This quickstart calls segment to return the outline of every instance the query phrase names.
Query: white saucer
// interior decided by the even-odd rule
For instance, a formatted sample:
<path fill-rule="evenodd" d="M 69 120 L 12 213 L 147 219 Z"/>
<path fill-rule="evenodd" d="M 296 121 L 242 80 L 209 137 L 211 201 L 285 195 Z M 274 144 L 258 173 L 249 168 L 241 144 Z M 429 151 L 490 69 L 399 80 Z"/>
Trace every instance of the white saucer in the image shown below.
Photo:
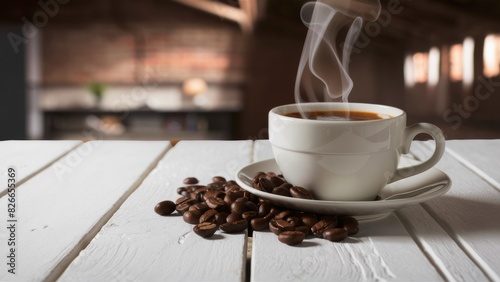
<path fill-rule="evenodd" d="M 295 198 L 278 195 L 258 190 L 252 187 L 252 180 L 256 173 L 261 171 L 266 172 L 280 172 L 277 164 L 274 159 L 268 159 L 250 164 L 240 169 L 236 174 L 236 182 L 244 189 L 272 203 L 285 208 L 322 214 L 339 215 L 349 215 L 354 216 L 359 220 L 364 220 L 373 219 L 385 216 L 395 210 L 411 205 L 420 203 L 437 197 L 447 192 L 451 186 L 451 180 L 445 173 L 435 168 L 432 168 L 420 174 L 389 184 L 378 195 L 383 199 L 375 201 L 336 201 L 312 200 Z M 392 191 L 413 191 L 398 197 L 394 197 L 384 200 L 395 193 Z M 401 163 L 412 164 L 419 162 L 402 156 Z"/>

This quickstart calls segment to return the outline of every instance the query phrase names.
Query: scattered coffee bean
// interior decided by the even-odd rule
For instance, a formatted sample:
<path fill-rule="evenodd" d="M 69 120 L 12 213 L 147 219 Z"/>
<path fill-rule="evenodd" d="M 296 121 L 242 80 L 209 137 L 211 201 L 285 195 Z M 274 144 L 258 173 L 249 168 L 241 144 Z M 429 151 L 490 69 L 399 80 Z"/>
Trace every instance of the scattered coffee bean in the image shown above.
<path fill-rule="evenodd" d="M 209 198 L 205 200 L 207 201 L 205 202 L 210 208 L 218 210 L 222 209 L 222 208 L 225 204 L 224 200 L 220 198 L 212 197 Z"/>
<path fill-rule="evenodd" d="M 313 199 L 312 194 L 306 189 L 302 187 L 298 186 L 294 186 L 290 188 L 290 193 L 294 198 L 309 199 Z"/>
<path fill-rule="evenodd" d="M 227 216 L 226 220 L 228 223 L 237 221 L 242 219 L 242 214 L 238 213 L 233 213 L 235 212 L 231 213 Z"/>
<path fill-rule="evenodd" d="M 316 215 L 312 214 L 308 214 L 306 213 L 301 215 L 301 219 L 304 224 L 310 228 L 315 225 L 318 221 L 318 217 Z"/>
<path fill-rule="evenodd" d="M 197 178 L 193 177 L 188 177 L 184 179 L 183 183 L 186 184 L 198 184 L 199 182 Z"/>
<path fill-rule="evenodd" d="M 285 182 L 286 181 L 281 178 L 277 176 L 272 176 L 267 178 L 272 182 L 275 187 L 278 187 L 285 183 Z"/>
<path fill-rule="evenodd" d="M 250 221 L 258 216 L 258 212 L 254 211 L 247 211 L 242 214 L 242 218 L 248 220 L 246 221 Z"/>
<path fill-rule="evenodd" d="M 324 239 L 334 242 L 338 242 L 344 240 L 346 237 L 347 239 L 348 234 L 347 230 L 343 228 L 330 228 L 332 229 L 328 229 L 324 230 L 322 234 Z"/>
<path fill-rule="evenodd" d="M 274 194 L 289 197 L 291 197 L 290 190 L 287 188 L 281 186 L 273 189 L 271 193 Z"/>
<path fill-rule="evenodd" d="M 353 217 L 348 216 L 344 216 L 344 217 L 339 218 L 339 225 L 343 227 L 343 228 L 347 230 L 349 236 L 356 234 L 359 230 L 358 224 L 359 224 L 357 220 Z"/>
<path fill-rule="evenodd" d="M 267 229 L 269 226 L 269 220 L 265 218 L 255 218 L 250 221 L 250 224 L 253 230 L 259 231 Z"/>
<path fill-rule="evenodd" d="M 191 224 L 198 224 L 200 219 L 201 213 L 199 210 L 189 210 L 185 212 L 184 211 L 183 217 L 184 221 Z"/>
<path fill-rule="evenodd" d="M 244 230 L 248 227 L 248 221 L 244 219 L 236 221 L 233 222 L 230 222 L 220 225 L 220 229 L 225 232 L 228 233 L 233 233 L 240 232 Z"/>
<path fill-rule="evenodd" d="M 184 201 L 183 201 L 176 205 L 176 211 L 181 215 L 190 208 L 190 206 L 196 203 L 196 200 L 192 199 L 188 199 Z"/>
<path fill-rule="evenodd" d="M 225 212 L 219 212 L 221 213 L 217 213 L 214 217 L 215 221 L 215 224 L 219 225 L 223 224 L 227 222 L 227 219 L 226 221 L 228 214 Z"/>
<path fill-rule="evenodd" d="M 216 231 L 217 229 L 217 225 L 213 223 L 207 222 L 202 222 L 204 223 L 200 223 L 193 227 L 193 231 L 198 235 L 205 238 L 208 237 L 212 236 Z"/>
<path fill-rule="evenodd" d="M 169 215 L 175 210 L 182 215 L 185 222 L 195 224 L 193 231 L 201 237 L 208 237 L 213 235 L 218 227 L 226 233 L 240 232 L 248 228 L 248 233 L 250 237 L 253 230 L 264 230 L 268 228 L 278 236 L 278 240 L 286 244 L 293 245 L 301 243 L 311 233 L 318 237 L 335 242 L 343 240 L 348 236 L 356 234 L 359 230 L 358 222 L 355 218 L 348 216 L 328 216 L 288 210 L 272 205 L 266 200 L 244 190 L 234 180 L 228 180 L 220 176 L 214 176 L 211 183 L 199 186 L 197 178 L 189 177 L 184 180 L 185 186 L 177 188 L 177 193 L 182 196 L 174 202 L 170 201 L 159 202 L 155 207 L 155 212 L 161 215 Z M 258 172 L 252 181 L 255 189 L 282 196 L 306 199 L 313 199 L 313 196 L 307 189 L 287 183 L 283 176 L 272 172 Z"/>
<path fill-rule="evenodd" d="M 297 231 L 301 232 L 305 234 L 305 236 L 308 236 L 310 233 L 310 228 L 304 225 L 300 226 L 295 227 L 295 231 Z"/>
<path fill-rule="evenodd" d="M 259 185 L 262 189 L 263 190 L 268 192 L 272 192 L 272 191 L 276 186 L 268 179 L 264 177 L 259 179 Z"/>
<path fill-rule="evenodd" d="M 154 209 L 156 213 L 163 216 L 170 215 L 176 208 L 176 204 L 171 201 L 167 200 L 165 201 L 159 202 L 155 207 Z"/>
<path fill-rule="evenodd" d="M 316 223 L 311 229 L 312 233 L 316 236 L 321 238 L 322 236 L 323 238 L 323 232 L 328 229 L 335 228 L 337 225 L 337 217 L 335 216 L 324 216 L 321 220 Z"/>
<path fill-rule="evenodd" d="M 224 182 L 225 184 L 226 180 L 224 177 L 220 176 L 214 176 L 212 179 L 213 182 L 215 183 L 220 182 Z"/>
<path fill-rule="evenodd" d="M 199 223 L 208 222 L 215 222 L 215 216 L 218 212 L 214 209 L 210 209 L 208 210 L 200 216 L 199 221 Z"/>
<path fill-rule="evenodd" d="M 305 236 L 306 235 L 302 232 L 298 231 L 285 231 L 281 233 L 278 236 L 279 241 L 288 245 L 295 245 L 300 243 L 304 240 Z"/>

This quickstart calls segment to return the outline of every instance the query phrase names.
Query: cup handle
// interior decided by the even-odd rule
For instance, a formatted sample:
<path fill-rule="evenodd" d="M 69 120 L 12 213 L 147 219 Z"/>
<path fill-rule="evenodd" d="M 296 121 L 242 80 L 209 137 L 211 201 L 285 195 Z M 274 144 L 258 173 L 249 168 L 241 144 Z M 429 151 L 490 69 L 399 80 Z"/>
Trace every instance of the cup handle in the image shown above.
<path fill-rule="evenodd" d="M 435 165 L 441 158 L 445 150 L 445 140 L 444 136 L 442 132 L 437 126 L 427 123 L 418 123 L 406 128 L 404 134 L 403 146 L 401 153 L 404 154 L 409 154 L 411 144 L 414 138 L 417 134 L 424 133 L 430 135 L 434 139 L 436 146 L 432 156 L 427 160 L 417 165 L 406 167 L 401 168 L 397 169 L 389 182 L 390 183 L 421 173 L 429 169 Z"/>

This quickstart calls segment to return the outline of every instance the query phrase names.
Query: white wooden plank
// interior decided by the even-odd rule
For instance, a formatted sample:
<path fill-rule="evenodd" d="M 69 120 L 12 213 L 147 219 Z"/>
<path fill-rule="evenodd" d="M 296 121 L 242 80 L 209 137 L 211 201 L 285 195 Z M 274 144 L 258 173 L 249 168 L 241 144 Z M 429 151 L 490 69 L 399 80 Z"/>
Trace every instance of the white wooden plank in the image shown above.
<path fill-rule="evenodd" d="M 0 141 L 0 196 L 5 195 L 7 186 L 6 175 L 7 169 L 12 166 L 17 170 L 17 178 L 16 183 L 18 187 L 32 176 L 38 173 L 54 162 L 65 154 L 83 143 L 80 141 Z"/>
<path fill-rule="evenodd" d="M 152 208 L 159 202 L 166 199 L 174 200 L 179 197 L 176 193 L 176 188 L 182 186 L 183 179 L 190 176 L 195 176 L 204 184 L 210 183 L 213 176 L 219 175 L 231 179 L 238 168 L 250 162 L 252 153 L 252 141 L 182 141 L 170 150 L 144 182 L 127 200 L 104 227 L 86 249 L 81 252 L 58 281 L 72 281 L 77 280 L 94 281 L 241 281 L 245 278 L 246 234 L 226 234 L 219 231 L 210 239 L 203 239 L 192 232 L 192 225 L 185 223 L 181 217 L 176 215 L 164 217 L 157 215 Z"/>
<path fill-rule="evenodd" d="M 500 195 L 497 190 L 482 178 L 458 161 L 451 154 L 445 154 L 436 167 L 448 174 L 452 180 L 453 185 L 449 192 L 443 196 L 424 203 L 423 206 L 457 244 L 483 272 L 490 280 L 500 281 L 500 232 L 500 222 L 497 217 L 500 212 Z M 414 154 L 420 158 L 425 158 L 430 155 L 432 145 L 428 142 L 416 145 Z M 476 146 L 482 146 L 481 143 L 471 143 L 471 147 L 463 149 L 470 150 L 475 150 Z M 489 154 L 487 150 L 482 154 Z M 484 161 L 489 162 L 487 157 Z"/>
<path fill-rule="evenodd" d="M 427 212 L 421 205 L 415 205 L 396 211 L 395 213 L 406 228 L 418 243 L 420 247 L 427 255 L 429 259 L 442 274 L 447 281 L 488 281 L 488 279 L 480 268 L 474 263 L 460 247 L 446 232 Z"/>
<path fill-rule="evenodd" d="M 473 171 L 500 191 L 500 140 L 453 140 L 447 142 L 447 152 L 464 165 Z"/>
<path fill-rule="evenodd" d="M 441 275 L 426 257 L 395 215 L 392 214 L 382 219 L 360 223 L 360 232 L 340 243 L 334 243 L 318 238 L 307 239 L 298 247 L 290 247 L 279 242 L 274 234 L 270 232 L 253 232 L 252 274 L 251 281 L 388 281 L 392 280 L 405 281 L 439 281 L 443 280 Z M 272 153 L 263 147 L 270 145 L 265 141 L 255 142 L 254 156 L 259 160 L 272 157 Z"/>
<path fill-rule="evenodd" d="M 15 279 L 21 281 L 50 281 L 55 279 L 89 242 L 130 194 L 153 168 L 169 147 L 169 142 L 100 141 L 94 141 L 83 144 L 80 150 L 75 150 L 26 182 L 18 192 L 17 229 L 17 253 L 18 261 L 16 277 L 6 271 L 0 271 L 0 281 Z M 1 228 L 0 245 L 7 246 L 6 240 L 8 236 L 6 228 Z M 0 207 L 7 207 L 7 200 L 4 196 L 0 201 Z M 6 212 L 1 212 L 0 217 L 1 222 L 6 222 Z M 3 254 L 8 248 L 2 248 Z"/>

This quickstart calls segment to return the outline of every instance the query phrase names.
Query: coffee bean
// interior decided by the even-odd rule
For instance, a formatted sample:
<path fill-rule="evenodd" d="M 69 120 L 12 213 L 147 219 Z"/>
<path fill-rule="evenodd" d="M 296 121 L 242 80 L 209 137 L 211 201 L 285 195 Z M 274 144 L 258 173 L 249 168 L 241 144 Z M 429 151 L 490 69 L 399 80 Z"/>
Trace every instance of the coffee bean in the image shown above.
<path fill-rule="evenodd" d="M 176 205 L 188 199 L 189 198 L 187 198 L 183 196 L 182 196 L 178 198 L 175 202 Z"/>
<path fill-rule="evenodd" d="M 301 219 L 304 225 L 308 226 L 310 228 L 316 224 L 319 221 L 317 217 L 313 214 L 302 214 L 301 217 Z"/>
<path fill-rule="evenodd" d="M 171 201 L 168 200 L 160 202 L 155 206 L 154 211 L 158 214 L 163 216 L 170 215 L 176 208 L 176 204 Z"/>
<path fill-rule="evenodd" d="M 277 235 L 278 235 L 282 232 L 287 231 L 293 231 L 294 229 L 294 227 L 292 225 L 285 221 L 281 219 L 275 220 L 276 219 L 272 219 L 269 223 L 269 227 L 272 232 Z"/>
<path fill-rule="evenodd" d="M 275 187 L 279 187 L 281 185 L 285 183 L 285 181 L 281 178 L 277 176 L 272 176 L 267 178 L 272 182 Z"/>
<path fill-rule="evenodd" d="M 200 188 L 204 188 L 205 187 L 206 189 L 206 186 L 200 185 L 188 185 L 187 187 L 186 185 L 186 190 L 191 193 L 192 192 L 194 192 Z"/>
<path fill-rule="evenodd" d="M 213 182 L 216 183 L 221 182 L 225 183 L 226 181 L 226 179 L 224 177 L 220 176 L 214 176 L 212 179 Z"/>
<path fill-rule="evenodd" d="M 182 192 L 187 191 L 186 187 L 180 187 L 176 189 L 177 193 L 177 194 L 182 195 Z"/>
<path fill-rule="evenodd" d="M 258 216 L 258 213 L 255 211 L 248 211 L 244 212 L 241 216 L 242 218 L 248 220 L 246 221 L 250 221 Z"/>
<path fill-rule="evenodd" d="M 225 188 L 233 186 L 239 187 L 239 186 L 236 181 L 232 180 L 229 180 L 225 182 L 224 185 Z"/>
<path fill-rule="evenodd" d="M 278 187 L 283 187 L 287 189 L 289 189 L 293 187 L 293 185 L 289 183 L 285 183 L 281 185 Z"/>
<path fill-rule="evenodd" d="M 205 201 L 210 198 L 219 198 L 224 199 L 224 198 L 226 194 L 223 192 L 215 190 L 208 190 L 203 194 L 203 198 Z"/>
<path fill-rule="evenodd" d="M 248 210 L 248 208 L 246 204 L 246 202 L 242 201 L 238 201 L 239 199 L 238 200 L 232 203 L 231 206 L 231 212 L 234 213 L 241 214 Z M 240 199 L 242 199 L 241 197 Z"/>
<path fill-rule="evenodd" d="M 287 197 L 291 197 L 291 194 L 288 188 L 282 187 L 281 186 L 273 189 L 271 193 L 274 194 L 283 196 Z"/>
<path fill-rule="evenodd" d="M 305 236 L 306 235 L 302 232 L 298 231 L 283 231 L 285 232 L 281 232 L 278 236 L 279 241 L 288 245 L 295 245 L 300 243 L 304 240 Z"/>
<path fill-rule="evenodd" d="M 244 193 L 243 191 L 235 191 L 231 192 L 227 191 L 226 194 L 225 198 L 224 196 L 224 201 L 229 204 L 231 204 L 237 200 L 239 198 L 243 197 Z"/>
<path fill-rule="evenodd" d="M 346 229 L 342 228 L 330 228 L 332 229 L 327 229 L 323 231 L 323 238 L 330 241 L 334 242 L 338 242 L 343 240 L 348 237 L 348 232 Z"/>
<path fill-rule="evenodd" d="M 211 190 L 222 191 L 223 189 L 223 183 L 221 182 L 212 182 L 214 183 L 210 183 L 206 186 Z"/>
<path fill-rule="evenodd" d="M 257 212 L 258 210 L 259 209 L 257 205 L 251 201 L 247 201 L 245 204 L 247 211 L 253 211 Z"/>
<path fill-rule="evenodd" d="M 195 224 L 199 223 L 200 217 L 202 213 L 198 210 L 189 210 L 183 213 L 183 218 L 186 223 Z"/>
<path fill-rule="evenodd" d="M 312 194 L 306 189 L 302 187 L 298 186 L 292 186 L 294 187 L 290 188 L 290 193 L 294 198 L 309 199 L 313 199 Z"/>
<path fill-rule="evenodd" d="M 231 213 L 227 216 L 226 221 L 227 222 L 234 222 L 242 219 L 242 215 L 238 213 Z"/>
<path fill-rule="evenodd" d="M 200 223 L 207 222 L 215 222 L 215 216 L 218 212 L 214 209 L 210 209 L 201 215 L 201 216 L 199 220 Z"/>
<path fill-rule="evenodd" d="M 250 224 L 253 230 L 258 231 L 264 230 L 268 228 L 269 226 L 269 219 L 263 218 L 255 218 L 250 221 Z"/>
<path fill-rule="evenodd" d="M 260 217 L 264 217 L 265 215 L 269 214 L 269 213 L 271 209 L 271 205 L 269 203 L 265 202 L 260 204 L 258 212 Z"/>
<path fill-rule="evenodd" d="M 184 179 L 183 183 L 186 184 L 198 184 L 199 182 L 197 178 L 193 177 L 188 177 Z"/>
<path fill-rule="evenodd" d="M 189 207 L 188 211 L 197 210 L 198 210 L 202 213 L 203 213 L 209 209 L 209 208 L 205 202 L 200 202 L 195 204 L 194 204 Z"/>
<path fill-rule="evenodd" d="M 291 225 L 295 227 L 303 225 L 303 224 L 300 218 L 296 216 L 289 216 L 284 219 L 291 224 Z"/>
<path fill-rule="evenodd" d="M 216 231 L 217 229 L 217 225 L 213 223 L 207 222 L 202 222 L 204 223 L 200 223 L 193 227 L 193 231 L 198 235 L 205 238 L 208 237 L 212 236 Z"/>
<path fill-rule="evenodd" d="M 214 223 L 218 225 L 219 225 L 223 224 L 227 222 L 226 220 L 228 215 L 226 212 L 219 212 L 221 213 L 217 213 L 214 217 L 215 221 Z"/>
<path fill-rule="evenodd" d="M 195 204 L 197 201 L 193 199 L 188 199 L 184 201 L 183 201 L 176 205 L 176 210 L 179 214 L 183 215 L 182 214 L 189 209 L 191 205 Z"/>
<path fill-rule="evenodd" d="M 304 225 L 300 226 L 296 226 L 294 231 L 298 231 L 304 233 L 305 236 L 307 237 L 310 233 L 310 228 Z"/>
<path fill-rule="evenodd" d="M 347 230 L 349 236 L 353 235 L 357 233 L 358 233 L 359 229 L 358 225 L 359 225 L 358 221 L 353 217 L 349 216 L 345 216 L 340 218 L 339 219 L 339 225 L 345 229 Z"/>
<path fill-rule="evenodd" d="M 316 236 L 319 237 L 323 237 L 323 232 L 328 229 L 335 228 L 337 225 L 337 217 L 333 216 L 325 216 L 313 226 L 311 228 L 312 233 Z"/>
<path fill-rule="evenodd" d="M 239 232 L 245 230 L 248 226 L 248 221 L 244 219 L 233 222 L 227 223 L 220 225 L 220 229 L 225 232 L 228 233 L 234 233 Z"/>
<path fill-rule="evenodd" d="M 186 191 L 182 191 L 180 195 L 184 197 L 188 198 L 192 197 L 190 195 L 190 192 Z"/>
<path fill-rule="evenodd" d="M 259 179 L 259 185 L 262 189 L 263 190 L 268 192 L 272 192 L 272 191 L 276 186 L 268 179 L 263 177 Z"/>
<path fill-rule="evenodd" d="M 219 210 L 226 204 L 223 199 L 214 197 L 211 197 L 205 200 L 207 201 L 205 202 L 208 206 L 209 207 L 213 209 Z"/>
<path fill-rule="evenodd" d="M 283 219 L 291 215 L 292 212 L 288 210 L 284 210 L 286 211 L 283 211 L 275 215 L 275 219 Z"/>

